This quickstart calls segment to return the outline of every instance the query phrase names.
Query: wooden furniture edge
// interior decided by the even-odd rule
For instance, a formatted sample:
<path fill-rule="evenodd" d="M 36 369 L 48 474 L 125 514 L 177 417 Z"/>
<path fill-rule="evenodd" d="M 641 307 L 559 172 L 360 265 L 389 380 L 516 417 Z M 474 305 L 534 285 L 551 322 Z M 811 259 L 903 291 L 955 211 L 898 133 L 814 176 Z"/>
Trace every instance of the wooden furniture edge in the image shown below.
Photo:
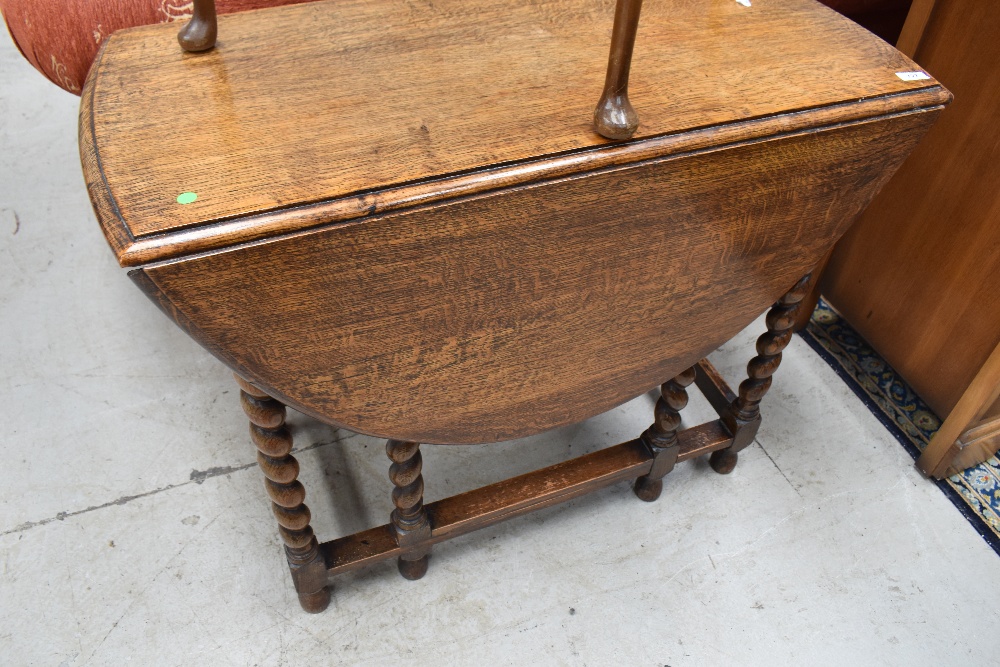
<path fill-rule="evenodd" d="M 113 34 L 99 49 L 81 92 L 81 100 L 78 118 L 78 136 L 81 164 L 86 185 L 97 220 L 108 242 L 120 263 L 124 250 L 134 244 L 135 240 L 128 228 L 115 202 L 105 177 L 98 149 L 96 144 L 93 111 L 93 97 L 95 92 L 97 73 L 108 45 L 114 38 Z"/>
<path fill-rule="evenodd" d="M 982 462 L 994 455 L 1000 447 L 1000 417 L 980 422 L 984 415 L 994 404 L 1000 396 L 1000 343 L 990 355 L 917 461 L 917 465 L 924 474 L 941 479 Z"/>
<path fill-rule="evenodd" d="M 959 452 L 952 461 L 951 465 L 944 475 L 949 476 L 984 462 L 996 455 L 1000 448 L 1000 416 L 980 421 L 963 433 L 957 443 L 960 448 Z"/>
<path fill-rule="evenodd" d="M 206 337 L 150 278 L 142 268 L 128 271 L 128 276 L 135 284 L 167 317 L 173 321 L 190 337 L 230 369 L 242 383 L 253 385 L 247 378 L 254 375 L 236 359 L 217 346 L 207 344 Z M 729 436 L 729 430 L 737 430 L 727 426 L 721 421 L 712 422 L 678 432 L 681 450 L 678 461 L 687 460 L 728 446 L 733 443 L 733 436 Z M 706 358 L 699 361 L 696 366 L 698 375 L 697 384 L 717 413 L 723 418 L 728 412 L 731 404 L 737 397 L 726 381 Z M 320 422 L 374 437 L 380 436 L 344 426 L 292 400 L 279 391 L 267 388 L 268 395 L 304 414 Z M 723 437 L 728 439 L 726 443 L 715 446 L 716 441 Z M 639 471 L 636 476 L 642 475 L 645 471 Z"/>
<path fill-rule="evenodd" d="M 895 47 L 902 53 L 911 59 L 915 59 L 916 52 L 932 13 L 936 0 L 913 0 Z M 833 246 L 828 252 L 818 266 L 815 272 L 816 278 L 813 283 L 811 292 L 806 297 L 804 307 L 800 310 L 799 318 L 795 325 L 795 330 L 798 331 L 805 328 L 820 299 L 823 287 L 823 276 L 825 269 L 837 246 Z"/>
<path fill-rule="evenodd" d="M 207 338 L 169 298 L 164 294 L 143 269 L 132 269 L 126 274 L 144 294 L 170 319 L 176 323 L 185 333 L 236 374 L 244 379 L 254 376 L 249 369 L 218 346 L 210 344 Z M 339 428 L 346 427 L 325 417 L 319 413 L 292 400 L 284 394 L 272 388 L 268 388 L 269 395 L 296 410 L 320 422 Z M 364 433 L 376 437 L 372 434 Z"/>
<path fill-rule="evenodd" d="M 909 58 L 913 59 L 921 41 L 927 25 L 933 12 L 936 0 L 913 0 L 895 47 Z"/>
<path fill-rule="evenodd" d="M 104 176 L 93 127 L 93 100 L 99 81 L 100 60 L 107 42 L 87 80 L 81 100 L 80 146 L 83 169 L 98 220 L 122 268 L 130 268 L 172 260 L 262 240 L 288 236 L 322 227 L 372 219 L 393 212 L 526 186 L 730 148 L 742 144 L 779 139 L 822 130 L 940 108 L 952 99 L 951 93 L 936 83 L 909 91 L 870 98 L 857 102 L 844 102 L 719 125 L 708 126 L 628 142 L 603 145 L 517 163 L 496 165 L 373 191 L 358 192 L 330 200 L 312 202 L 231 219 L 209 220 L 194 226 L 162 234 L 134 237 L 117 207 Z"/>
<path fill-rule="evenodd" d="M 797 332 L 805 329 L 809 322 L 813 313 L 817 306 L 821 297 L 822 287 L 821 283 L 824 272 L 833 254 L 836 244 L 833 244 L 817 265 L 813 273 L 816 277 L 813 281 L 809 292 L 806 296 L 803 302 L 803 306 L 800 310 L 793 328 Z"/>

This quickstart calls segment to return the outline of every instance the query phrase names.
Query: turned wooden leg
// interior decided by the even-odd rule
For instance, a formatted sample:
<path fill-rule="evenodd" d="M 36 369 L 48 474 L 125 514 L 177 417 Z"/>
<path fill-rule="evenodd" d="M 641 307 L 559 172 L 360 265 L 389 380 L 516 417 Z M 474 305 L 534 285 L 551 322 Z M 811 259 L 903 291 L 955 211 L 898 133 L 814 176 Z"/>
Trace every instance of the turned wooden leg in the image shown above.
<path fill-rule="evenodd" d="M 178 35 L 178 40 L 183 49 L 189 52 L 200 52 L 210 50 L 216 45 L 218 30 L 217 12 L 214 0 L 193 0 L 192 18 L 181 30 Z"/>
<path fill-rule="evenodd" d="M 298 480 L 299 464 L 291 454 L 292 437 L 285 423 L 285 406 L 245 380 L 235 376 L 241 388 L 241 404 L 250 422 L 251 437 L 258 451 L 258 462 L 265 477 L 265 486 L 272 501 L 272 509 L 279 525 L 279 532 L 284 543 L 286 555 L 301 605 L 306 612 L 317 613 L 325 610 L 330 601 L 330 590 L 327 584 L 326 566 L 320 553 L 317 540 L 309 524 L 311 517 L 308 507 L 304 504 L 305 489 Z"/>
<path fill-rule="evenodd" d="M 802 278 L 771 308 L 766 317 L 767 332 L 759 337 L 756 344 L 757 355 L 749 363 L 747 368 L 748 378 L 740 384 L 737 397 L 721 420 L 735 439 L 730 447 L 713 452 L 710 457 L 710 464 L 715 471 L 721 474 L 728 474 L 734 469 L 738 461 L 738 452 L 750 444 L 756 435 L 760 422 L 759 404 L 771 385 L 771 377 L 780 364 L 782 351 L 790 341 L 800 304 L 808 292 L 811 273 Z"/>
<path fill-rule="evenodd" d="M 612 33 L 612 39 L 604 89 L 594 112 L 593 123 L 595 131 L 608 139 L 621 140 L 631 138 L 638 128 L 639 118 L 628 97 L 628 87 L 631 62 L 643 0 L 617 0 Z"/>
<path fill-rule="evenodd" d="M 661 386 L 661 395 L 654 408 L 654 423 L 639 437 L 653 455 L 653 466 L 648 474 L 637 479 L 634 486 L 634 492 L 641 499 L 648 502 L 655 501 L 661 494 L 663 482 L 662 478 L 674 468 L 679 452 L 679 444 L 677 432 L 681 422 L 680 412 L 688 403 L 687 387 L 695 380 L 696 370 L 693 366 Z"/>
<path fill-rule="evenodd" d="M 397 544 L 404 550 L 398 561 L 399 572 L 405 579 L 416 580 L 424 576 L 428 568 L 429 548 L 425 543 L 431 533 L 430 523 L 423 502 L 422 459 L 418 443 L 395 440 L 388 440 L 386 447 L 387 454 L 392 463 L 388 474 L 394 486 L 392 497 L 395 508 L 390 517 Z"/>

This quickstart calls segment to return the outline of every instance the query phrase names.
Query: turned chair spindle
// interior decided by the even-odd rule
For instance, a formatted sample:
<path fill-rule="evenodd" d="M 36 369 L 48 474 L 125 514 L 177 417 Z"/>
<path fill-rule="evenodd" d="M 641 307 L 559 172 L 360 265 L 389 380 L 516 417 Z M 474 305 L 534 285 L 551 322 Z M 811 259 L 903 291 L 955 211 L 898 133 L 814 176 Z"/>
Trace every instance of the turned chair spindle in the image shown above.
<path fill-rule="evenodd" d="M 628 139 L 634 135 L 638 127 L 639 118 L 628 97 L 628 85 L 632 56 L 642 4 L 642 0 L 617 0 L 607 73 L 603 92 L 594 113 L 594 128 L 597 133 L 609 139 L 618 140 Z"/>

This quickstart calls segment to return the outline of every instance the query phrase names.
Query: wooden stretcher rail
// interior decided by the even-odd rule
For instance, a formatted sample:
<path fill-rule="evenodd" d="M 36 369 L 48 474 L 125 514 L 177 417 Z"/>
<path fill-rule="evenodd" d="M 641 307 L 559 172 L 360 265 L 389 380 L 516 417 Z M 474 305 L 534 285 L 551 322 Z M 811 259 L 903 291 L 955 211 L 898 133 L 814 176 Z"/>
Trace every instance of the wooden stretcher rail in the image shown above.
<path fill-rule="evenodd" d="M 715 411 L 721 416 L 726 412 L 737 397 L 714 366 L 706 359 L 702 359 L 696 366 L 696 373 L 695 384 L 712 406 Z"/>
<path fill-rule="evenodd" d="M 432 527 L 428 544 L 435 544 L 514 517 L 564 502 L 618 482 L 637 478 L 648 473 L 654 457 L 641 441 L 636 439 L 539 470 L 428 504 L 426 508 Z M 400 555 L 404 550 L 395 543 L 391 523 L 323 543 L 320 547 L 330 577 Z M 679 432 L 680 447 L 679 462 L 730 446 L 732 440 L 719 420 Z"/>

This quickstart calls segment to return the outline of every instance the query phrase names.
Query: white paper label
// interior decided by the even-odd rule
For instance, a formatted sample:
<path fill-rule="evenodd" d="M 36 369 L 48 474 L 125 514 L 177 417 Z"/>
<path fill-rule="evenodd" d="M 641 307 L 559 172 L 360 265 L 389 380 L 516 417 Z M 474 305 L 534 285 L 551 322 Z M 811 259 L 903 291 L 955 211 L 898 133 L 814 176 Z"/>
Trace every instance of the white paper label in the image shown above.
<path fill-rule="evenodd" d="M 897 72 L 896 76 L 904 81 L 911 81 L 926 80 L 931 78 L 928 74 L 922 71 L 910 71 L 908 72 Z"/>
<path fill-rule="evenodd" d="M 745 7 L 751 7 L 751 0 L 736 0 L 737 3 Z"/>

